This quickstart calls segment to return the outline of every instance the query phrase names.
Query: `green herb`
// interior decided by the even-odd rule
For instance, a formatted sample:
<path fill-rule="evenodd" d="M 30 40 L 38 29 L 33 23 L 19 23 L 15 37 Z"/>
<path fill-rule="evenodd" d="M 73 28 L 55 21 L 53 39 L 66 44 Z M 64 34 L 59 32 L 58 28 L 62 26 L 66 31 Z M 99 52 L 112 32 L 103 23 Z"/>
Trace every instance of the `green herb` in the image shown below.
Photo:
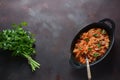
<path fill-rule="evenodd" d="M 98 57 L 99 55 L 99 53 L 97 52 L 93 54 L 94 57 Z"/>
<path fill-rule="evenodd" d="M 93 49 L 89 47 L 88 50 L 89 51 L 91 51 Z"/>
<path fill-rule="evenodd" d="M 106 32 L 104 29 L 102 30 L 101 31 L 102 34 L 106 34 Z"/>
<path fill-rule="evenodd" d="M 97 37 L 98 37 L 98 34 L 95 34 L 92 36 Z"/>
<path fill-rule="evenodd" d="M 96 44 L 99 49 L 101 46 L 101 44 L 99 43 L 97 44 Z"/>
<path fill-rule="evenodd" d="M 79 46 L 79 50 L 82 50 L 81 46 L 80 48 Z"/>
<path fill-rule="evenodd" d="M 13 27 L 13 29 L 8 29 L 4 30 L 1 32 L 0 33 L 0 48 L 4 49 L 5 50 L 9 50 L 13 51 L 12 56 L 21 56 L 27 59 L 28 61 L 28 63 L 31 67 L 32 71 L 34 71 L 37 69 L 35 68 L 40 68 L 40 64 L 34 60 L 33 60 L 31 56 L 34 54 L 35 54 L 35 49 L 33 47 L 34 42 L 35 44 L 35 39 L 33 37 L 31 32 L 26 31 L 21 27 L 23 26 L 27 26 L 27 24 L 28 23 L 24 22 L 18 25 L 14 24 L 12 25 Z"/>
<path fill-rule="evenodd" d="M 83 39 L 87 42 L 89 42 L 89 38 L 87 38 Z"/>
<path fill-rule="evenodd" d="M 27 22 L 23 22 L 19 25 L 24 26 L 28 26 Z"/>

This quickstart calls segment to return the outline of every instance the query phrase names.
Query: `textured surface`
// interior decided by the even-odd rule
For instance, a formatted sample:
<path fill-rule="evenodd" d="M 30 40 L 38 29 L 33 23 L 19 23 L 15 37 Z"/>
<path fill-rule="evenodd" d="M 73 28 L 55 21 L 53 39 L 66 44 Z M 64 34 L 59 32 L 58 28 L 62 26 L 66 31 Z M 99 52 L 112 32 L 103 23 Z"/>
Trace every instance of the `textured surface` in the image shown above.
<path fill-rule="evenodd" d="M 28 65 L 27 64 L 26 60 L 22 60 L 18 58 L 13 59 L 11 56 L 6 57 L 3 55 L 0 56 L 0 80 L 87 80 L 86 69 L 78 70 L 72 69 L 70 65 L 69 66 L 70 50 L 70 46 L 73 38 L 80 29 L 85 26 L 93 22 L 96 22 L 104 18 L 110 18 L 114 20 L 116 24 L 115 37 L 115 44 L 112 49 L 109 55 L 100 63 L 92 67 L 91 66 L 93 80 L 120 80 L 120 75 L 119 77 L 120 71 L 120 57 L 119 59 L 120 53 L 120 36 L 119 38 L 120 30 L 120 15 L 119 17 L 120 11 L 120 0 L 0 0 L 0 30 L 11 28 L 9 24 L 15 23 L 19 23 L 23 21 L 29 22 L 29 26 L 24 29 L 29 30 L 36 35 L 35 38 L 37 39 L 36 44 L 36 48 L 37 54 L 35 58 L 40 64 L 41 62 L 41 68 L 39 69 L 34 73 L 32 73 Z"/>

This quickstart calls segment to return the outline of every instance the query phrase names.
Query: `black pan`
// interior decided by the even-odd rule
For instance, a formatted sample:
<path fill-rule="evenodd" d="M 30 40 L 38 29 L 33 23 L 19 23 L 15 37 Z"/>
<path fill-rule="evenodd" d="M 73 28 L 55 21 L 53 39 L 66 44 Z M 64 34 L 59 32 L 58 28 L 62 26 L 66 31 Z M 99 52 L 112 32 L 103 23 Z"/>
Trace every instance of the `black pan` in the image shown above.
<path fill-rule="evenodd" d="M 110 43 L 109 47 L 104 55 L 104 56 L 101 57 L 101 58 L 90 64 L 90 66 L 94 65 L 98 63 L 106 57 L 109 53 L 114 43 L 114 36 L 115 24 L 113 20 L 106 18 L 102 20 L 101 20 L 98 22 L 93 23 L 89 25 L 88 25 L 80 30 L 74 38 L 72 42 L 70 50 L 71 52 L 71 56 L 69 61 L 72 67 L 79 69 L 86 66 L 86 65 L 79 63 L 81 62 L 76 61 L 74 55 L 73 54 L 73 50 L 76 42 L 80 35 L 85 32 L 92 28 L 101 28 L 106 30 L 110 39 Z"/>

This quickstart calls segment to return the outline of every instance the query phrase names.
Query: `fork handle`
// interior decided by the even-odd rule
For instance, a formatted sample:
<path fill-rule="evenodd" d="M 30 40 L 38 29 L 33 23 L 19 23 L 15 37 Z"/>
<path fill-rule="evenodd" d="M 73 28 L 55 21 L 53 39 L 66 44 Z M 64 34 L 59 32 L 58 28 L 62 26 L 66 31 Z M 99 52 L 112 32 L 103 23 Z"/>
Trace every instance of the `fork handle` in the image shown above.
<path fill-rule="evenodd" d="M 88 58 L 86 58 L 87 68 L 87 70 L 88 80 L 91 80 L 91 72 L 89 63 Z"/>

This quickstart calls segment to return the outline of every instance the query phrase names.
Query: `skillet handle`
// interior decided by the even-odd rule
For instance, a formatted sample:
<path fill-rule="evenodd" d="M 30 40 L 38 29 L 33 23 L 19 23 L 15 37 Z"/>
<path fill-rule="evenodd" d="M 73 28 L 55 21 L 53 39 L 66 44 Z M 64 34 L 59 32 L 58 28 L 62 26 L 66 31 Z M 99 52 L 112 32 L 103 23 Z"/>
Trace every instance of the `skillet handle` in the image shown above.
<path fill-rule="evenodd" d="M 100 22 L 106 24 L 109 26 L 109 24 L 111 28 L 114 33 L 115 28 L 115 24 L 114 21 L 108 18 L 106 18 L 99 21 Z"/>
<path fill-rule="evenodd" d="M 74 60 L 72 54 L 70 60 L 69 58 L 69 63 L 72 67 L 72 68 L 76 69 L 80 69 L 84 67 L 80 64 L 76 64 L 76 62 Z"/>

